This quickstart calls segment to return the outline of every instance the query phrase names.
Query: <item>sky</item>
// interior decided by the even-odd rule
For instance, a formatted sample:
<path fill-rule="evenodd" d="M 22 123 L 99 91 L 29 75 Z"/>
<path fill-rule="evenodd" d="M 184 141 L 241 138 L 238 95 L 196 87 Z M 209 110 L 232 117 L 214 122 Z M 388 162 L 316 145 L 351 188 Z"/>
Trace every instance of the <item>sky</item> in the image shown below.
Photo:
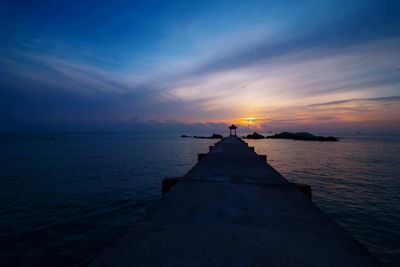
<path fill-rule="evenodd" d="M 222 131 L 227 124 L 234 123 L 247 130 L 263 132 L 276 131 L 347 132 L 400 133 L 400 1 L 371 0 L 299 1 L 107 1 L 6 1 L 2 0 L 0 4 L 0 131 L 117 131 L 121 130 L 146 131 L 184 131 L 188 133 Z"/>

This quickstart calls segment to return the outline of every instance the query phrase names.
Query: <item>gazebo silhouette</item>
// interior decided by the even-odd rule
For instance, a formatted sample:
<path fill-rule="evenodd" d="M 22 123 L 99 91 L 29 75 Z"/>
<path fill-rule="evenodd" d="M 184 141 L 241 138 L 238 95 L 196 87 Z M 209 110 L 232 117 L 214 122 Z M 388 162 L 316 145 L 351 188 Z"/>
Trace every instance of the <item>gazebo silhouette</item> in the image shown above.
<path fill-rule="evenodd" d="M 230 132 L 230 136 L 237 136 L 236 129 L 237 129 L 237 125 L 236 127 L 233 123 L 230 127 L 229 125 Z"/>

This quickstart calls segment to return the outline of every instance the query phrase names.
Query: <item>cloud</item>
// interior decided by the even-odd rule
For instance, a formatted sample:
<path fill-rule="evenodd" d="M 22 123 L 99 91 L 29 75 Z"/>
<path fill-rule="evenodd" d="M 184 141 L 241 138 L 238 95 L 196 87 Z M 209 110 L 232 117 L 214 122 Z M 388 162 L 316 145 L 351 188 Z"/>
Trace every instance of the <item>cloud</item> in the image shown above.
<path fill-rule="evenodd" d="M 330 22 L 322 21 L 318 21 L 314 24 L 303 25 L 301 24 L 297 27 L 291 27 L 280 32 L 280 36 L 268 36 L 262 41 L 250 44 L 234 51 L 223 52 L 196 68 L 193 72 L 197 74 L 211 73 L 224 70 L 240 68 L 268 61 L 277 58 L 295 54 L 300 55 L 304 52 L 313 50 L 313 54 L 307 53 L 308 58 L 312 57 L 317 58 L 340 54 L 344 49 L 373 42 L 377 40 L 394 38 L 398 36 L 398 28 L 400 28 L 400 22 L 397 15 L 393 10 L 398 9 L 400 5 L 395 1 L 386 1 L 385 4 L 378 4 L 370 6 L 361 11 L 354 13 L 350 12 L 342 17 L 338 13 Z M 277 38 L 278 41 L 272 41 L 271 38 Z M 355 30 L 358 34 L 354 34 Z"/>
<path fill-rule="evenodd" d="M 395 102 L 400 102 L 400 96 L 387 96 L 389 97 L 385 97 L 365 98 L 361 98 L 347 99 L 335 101 L 326 102 L 322 103 L 317 103 L 309 105 L 307 106 L 310 107 L 319 107 L 330 106 L 334 106 L 357 102 L 355 103 L 362 102 L 378 102 L 382 103 Z"/>
<path fill-rule="evenodd" d="M 377 88 L 385 86 L 393 86 L 399 84 L 400 84 L 400 76 L 394 77 L 386 77 L 379 79 L 372 80 L 368 77 L 366 81 L 349 81 L 346 85 L 333 87 L 326 89 L 319 90 L 312 93 L 313 95 L 320 94 L 335 93 L 340 92 L 358 89 L 375 88 Z"/>
<path fill-rule="evenodd" d="M 126 40 L 130 45 L 135 41 L 139 44 L 130 48 L 125 45 L 117 46 L 105 42 L 124 39 L 113 34 L 112 30 L 123 22 L 108 20 L 106 28 L 98 27 L 97 31 L 108 31 L 109 36 L 92 35 L 93 40 L 101 39 L 106 46 L 102 47 L 95 42 L 87 43 L 88 39 L 71 40 L 61 33 L 55 36 L 36 33 L 31 36 L 16 33 L 18 43 L 11 47 L 1 47 L 0 66 L 0 122 L 4 125 L 69 125 L 100 125 L 124 128 L 132 123 L 156 120 L 180 127 L 175 121 L 184 123 L 234 120 L 238 118 L 255 116 L 270 123 L 297 123 L 329 121 L 365 120 L 364 114 L 371 114 L 382 119 L 390 112 L 384 107 L 378 107 L 378 103 L 398 103 L 397 97 L 375 97 L 381 95 L 397 95 L 399 79 L 398 30 L 400 23 L 394 10 L 398 3 L 390 1 L 384 4 L 368 2 L 362 4 L 348 3 L 344 9 L 334 1 L 323 8 L 318 4 L 307 7 L 286 8 L 286 3 L 268 5 L 264 11 L 271 15 L 271 19 L 254 21 L 248 17 L 233 21 L 229 26 L 216 31 L 207 18 L 193 17 L 184 34 L 172 26 L 174 21 L 162 25 L 162 38 L 145 31 L 146 39 Z M 156 45 L 144 42 L 147 38 L 161 41 Z M 128 24 L 130 15 L 126 15 L 123 20 Z M 283 16 L 275 14 L 276 6 Z M 146 45 L 146 50 L 139 50 Z"/>

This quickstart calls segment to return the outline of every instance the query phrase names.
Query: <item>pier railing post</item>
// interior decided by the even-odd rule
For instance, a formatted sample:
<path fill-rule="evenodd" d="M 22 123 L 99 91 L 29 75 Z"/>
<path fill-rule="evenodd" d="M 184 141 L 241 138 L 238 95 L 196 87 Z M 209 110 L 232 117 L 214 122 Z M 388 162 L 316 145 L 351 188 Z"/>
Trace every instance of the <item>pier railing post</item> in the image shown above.
<path fill-rule="evenodd" d="M 267 161 L 267 155 L 258 155 L 259 157 L 265 161 Z"/>
<path fill-rule="evenodd" d="M 166 194 L 166 193 L 172 189 L 172 187 L 176 185 L 182 178 L 180 177 L 170 177 L 168 178 L 164 178 L 162 181 L 162 195 Z"/>
<path fill-rule="evenodd" d="M 310 199 L 312 198 L 312 191 L 311 186 L 303 183 L 293 183 L 297 188 L 300 191 Z"/>
<path fill-rule="evenodd" d="M 199 161 L 205 157 L 207 155 L 203 153 L 199 153 L 198 156 L 198 161 Z"/>

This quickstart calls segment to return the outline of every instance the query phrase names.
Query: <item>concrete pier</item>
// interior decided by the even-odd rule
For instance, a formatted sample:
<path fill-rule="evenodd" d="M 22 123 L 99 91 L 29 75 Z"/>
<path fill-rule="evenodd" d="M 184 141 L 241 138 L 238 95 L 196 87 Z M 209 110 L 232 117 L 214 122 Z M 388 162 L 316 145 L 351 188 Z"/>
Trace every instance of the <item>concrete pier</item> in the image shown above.
<path fill-rule="evenodd" d="M 224 139 L 211 148 L 209 153 L 198 157 L 199 161 L 183 178 L 172 178 L 163 182 L 164 194 L 160 201 L 150 208 L 147 215 L 122 239 L 96 259 L 91 266 L 342 266 L 376 266 L 377 263 L 370 253 L 319 209 L 310 199 L 312 189 L 304 185 L 298 185 L 290 183 L 267 163 L 265 158 L 258 155 L 239 138 L 233 136 Z"/>

